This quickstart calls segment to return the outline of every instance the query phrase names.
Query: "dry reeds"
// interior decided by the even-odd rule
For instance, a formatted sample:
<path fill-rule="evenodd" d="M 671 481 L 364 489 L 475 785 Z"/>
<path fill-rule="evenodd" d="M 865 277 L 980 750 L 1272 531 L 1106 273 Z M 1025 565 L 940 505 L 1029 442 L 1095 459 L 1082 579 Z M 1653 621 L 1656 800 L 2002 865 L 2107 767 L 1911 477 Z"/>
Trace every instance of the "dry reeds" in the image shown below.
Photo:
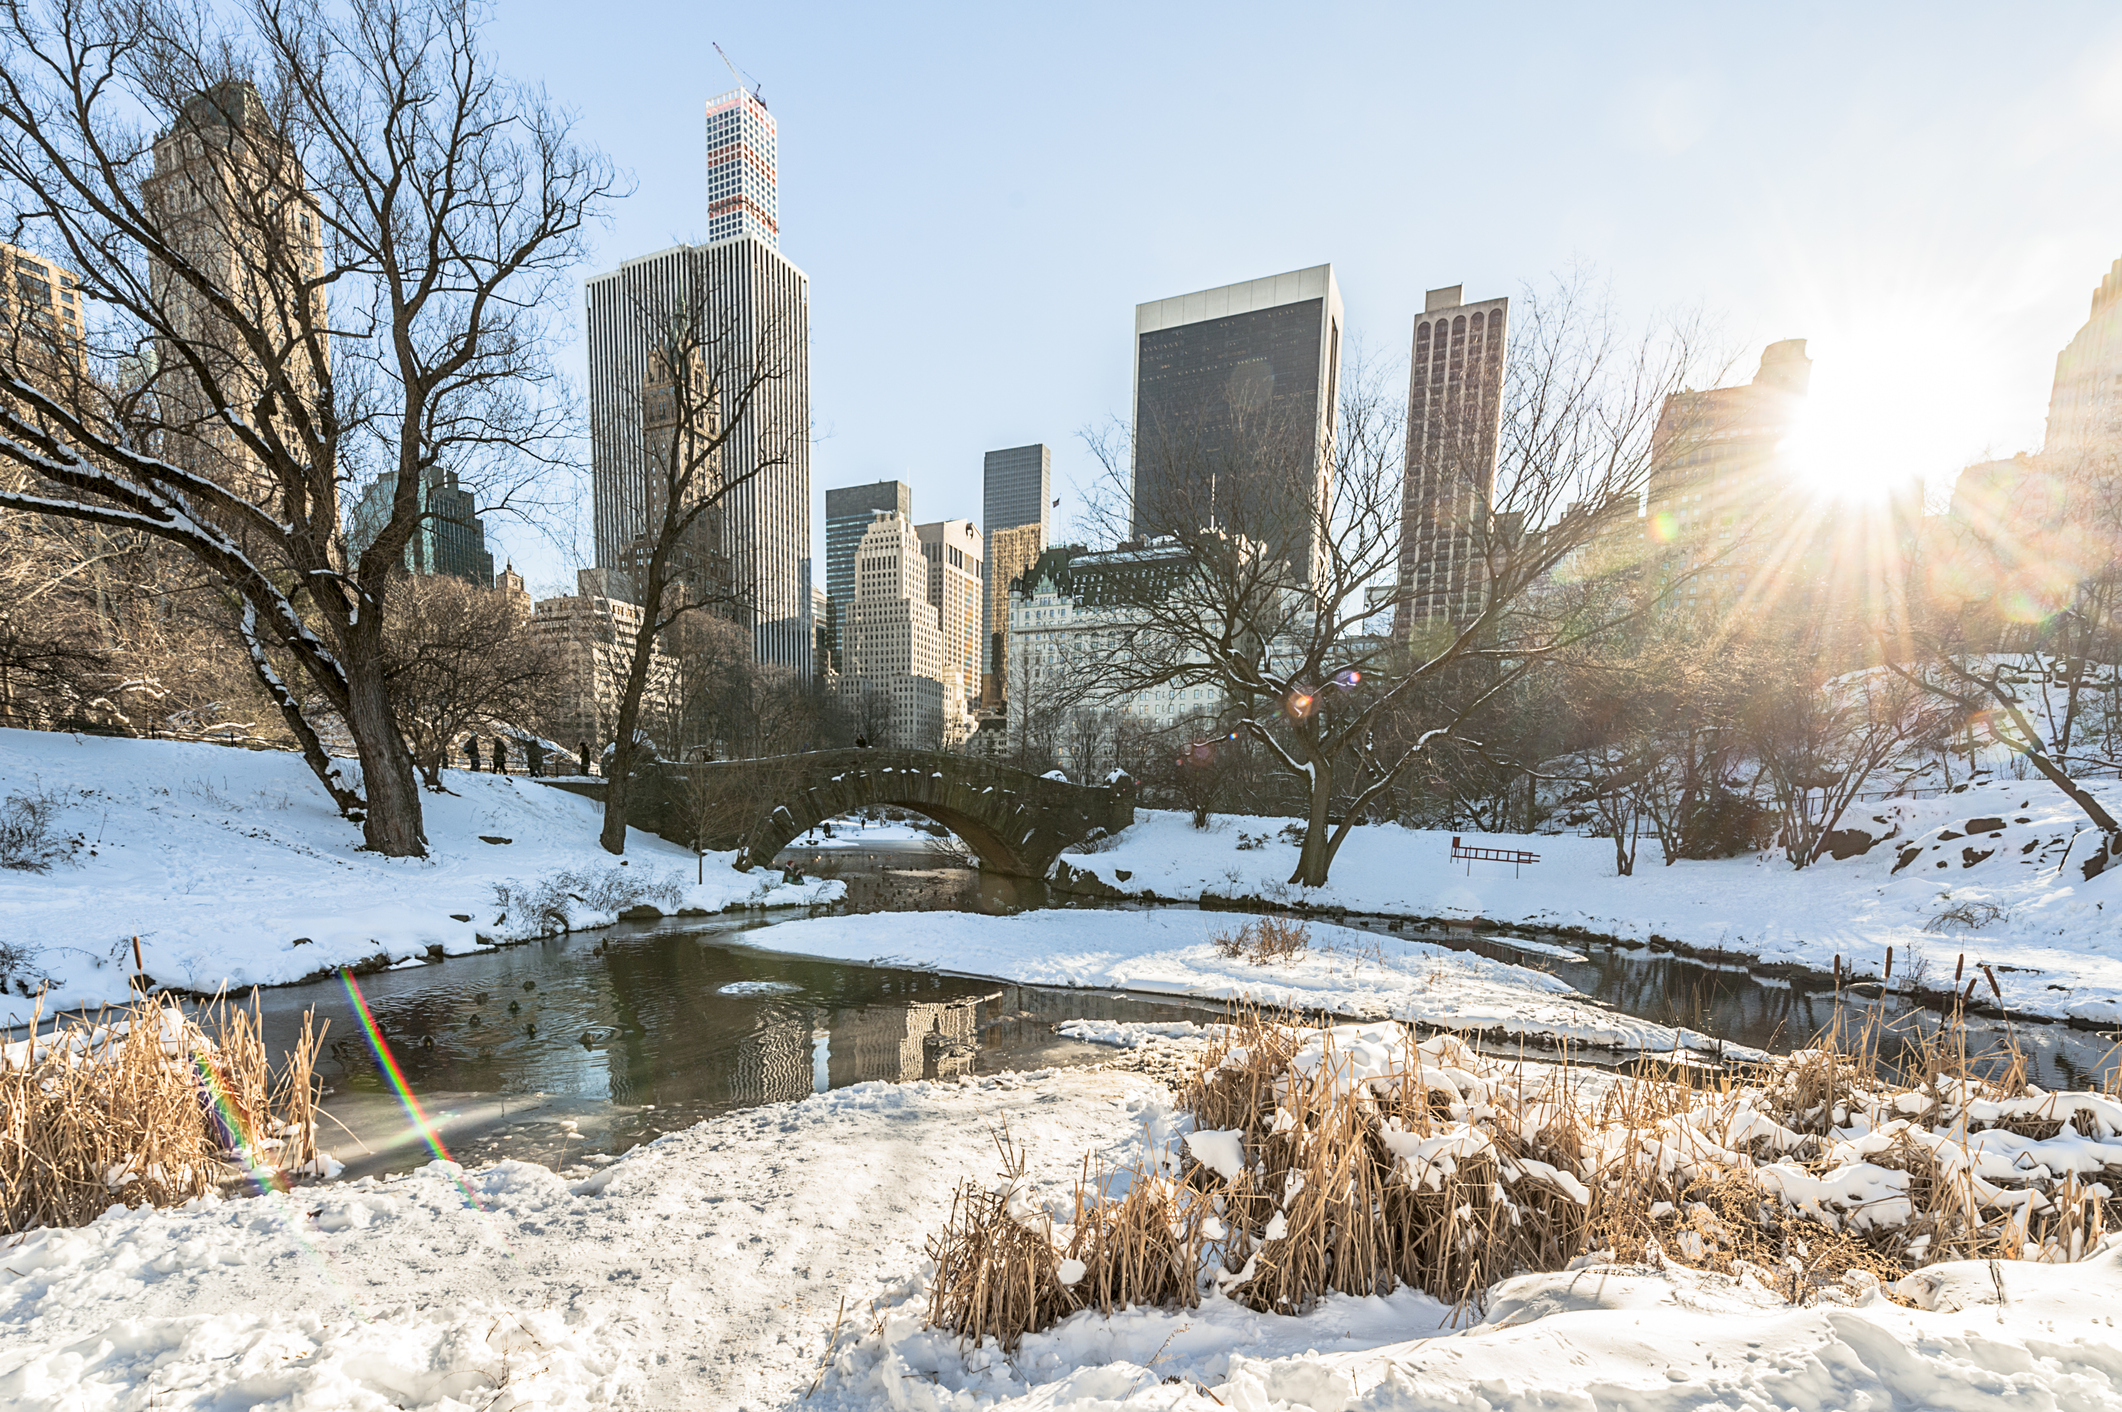
<path fill-rule="evenodd" d="M 40 1032 L 34 1018 L 29 1038 L 0 1048 L 0 1231 L 85 1224 L 113 1205 L 181 1204 L 243 1170 L 259 1181 L 277 1181 L 318 1167 L 312 1071 L 323 1034 L 306 1015 L 303 1035 L 276 1077 L 267 1059 L 256 1012 L 220 1001 L 189 1017 L 172 1004 L 146 998 L 83 1024 Z"/>
<path fill-rule="evenodd" d="M 1235 933 L 1223 932 L 1211 938 L 1211 943 L 1222 956 L 1232 959 L 1242 959 L 1260 967 L 1280 961 L 1300 959 L 1308 950 L 1311 938 L 1310 929 L 1305 923 L 1271 915 L 1256 918 L 1243 924 Z"/>
<path fill-rule="evenodd" d="M 1235 1014 L 1178 1097 L 1195 1126 L 1176 1156 L 1178 1181 L 1156 1166 L 1129 1173 L 1121 1196 L 1110 1173 L 1079 1179 L 1071 1227 L 1024 1215 L 1023 1161 L 1005 1147 L 1005 1183 L 995 1192 L 967 1186 L 940 1245 L 930 1321 L 974 1339 L 993 1334 L 1007 1346 L 1080 1308 L 1191 1304 L 1210 1288 L 1260 1311 L 1301 1312 L 1330 1291 L 1369 1296 L 1408 1284 L 1450 1303 L 1467 1303 L 1512 1273 L 1560 1269 L 1585 1256 L 1751 1277 L 1795 1302 L 1839 1300 L 1942 1259 L 2079 1260 L 2108 1230 L 2103 1194 L 2122 1181 L 2122 1101 L 2109 1092 L 2043 1093 L 2016 1051 L 1970 1056 L 1964 1027 L 1894 1040 L 1870 1024 L 1845 1041 L 1839 1022 L 1811 1047 L 1741 1077 L 1688 1069 L 1631 1077 L 1485 1058 L 1449 1034 L 1418 1041 L 1397 1023 L 1319 1027 L 1247 1012 Z"/>

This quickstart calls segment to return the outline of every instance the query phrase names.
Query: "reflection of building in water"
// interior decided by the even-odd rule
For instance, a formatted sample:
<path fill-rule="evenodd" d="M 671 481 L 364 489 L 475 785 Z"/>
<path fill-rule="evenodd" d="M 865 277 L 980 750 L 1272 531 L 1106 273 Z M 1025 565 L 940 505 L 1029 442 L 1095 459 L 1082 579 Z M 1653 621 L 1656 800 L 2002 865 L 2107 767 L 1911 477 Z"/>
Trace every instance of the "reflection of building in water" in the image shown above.
<path fill-rule="evenodd" d="M 799 1100 L 813 1091 L 812 1028 L 808 1015 L 770 1010 L 763 1014 L 757 1029 L 740 1045 L 730 1072 L 730 1098 L 740 1104 Z"/>
<path fill-rule="evenodd" d="M 947 1003 L 916 1002 L 903 1006 L 879 1006 L 836 1012 L 828 1041 L 826 1068 L 831 1087 L 873 1080 L 895 1081 L 956 1076 L 972 1072 L 975 1051 L 977 998 Z"/>

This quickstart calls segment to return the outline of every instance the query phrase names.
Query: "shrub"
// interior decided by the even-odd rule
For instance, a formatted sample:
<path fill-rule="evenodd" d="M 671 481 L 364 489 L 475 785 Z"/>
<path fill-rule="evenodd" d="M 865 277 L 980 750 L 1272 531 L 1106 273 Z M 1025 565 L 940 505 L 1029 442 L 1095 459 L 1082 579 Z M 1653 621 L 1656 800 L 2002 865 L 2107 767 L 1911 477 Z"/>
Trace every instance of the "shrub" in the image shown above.
<path fill-rule="evenodd" d="M 58 802 L 50 795 L 11 795 L 0 806 L 0 867 L 37 873 L 48 872 L 53 864 L 71 857 L 76 843 L 54 831 Z"/>
<path fill-rule="evenodd" d="M 1262 966 L 1285 960 L 1296 960 L 1307 953 L 1310 942 L 1310 930 L 1304 923 L 1267 915 L 1247 922 L 1235 933 L 1223 932 L 1211 938 L 1211 943 L 1222 956 L 1232 959 L 1243 959 Z"/>
<path fill-rule="evenodd" d="M 510 933 L 524 937 L 571 929 L 575 906 L 589 912 L 614 914 L 645 903 L 674 909 L 682 899 L 682 887 L 677 878 L 615 866 L 600 870 L 594 868 L 561 870 L 529 885 L 512 880 L 494 883 L 495 898 L 502 915 L 496 923 L 510 922 Z"/>
<path fill-rule="evenodd" d="M 940 1242 L 928 1321 L 967 1338 L 995 1337 L 1005 1348 L 1081 1308 L 1192 1304 L 1211 1288 L 1256 1310 L 1302 1314 L 1331 1292 L 1368 1296 L 1411 1285 L 1447 1304 L 1478 1301 L 1491 1285 L 1520 1271 L 1565 1269 L 1573 1262 L 1676 1264 L 1755 1280 L 1794 1303 L 1844 1303 L 1931 1262 L 1962 1259 L 2075 1261 L 2097 1253 L 2108 1228 L 2105 1187 L 2087 1176 L 2122 1167 L 2122 1106 L 2110 1092 L 2047 1093 L 2028 1084 L 2023 1053 L 1970 1054 L 1965 1031 L 1953 1025 L 1888 1055 L 1876 1029 L 1845 1047 L 1828 1038 L 1742 1077 L 1691 1074 L 1590 1082 L 1569 1063 L 1532 1065 L 1486 1057 L 1449 1033 L 1423 1039 L 1394 1022 L 1327 1027 L 1241 1011 L 1208 1048 L 1177 1102 L 1194 1120 L 1179 1152 L 1152 1155 L 1116 1199 L 1111 1177 L 1082 1171 L 1072 1227 L 1062 1228 L 1027 1198 L 1022 1159 L 1006 1151 L 1003 1185 L 987 1191 L 968 1183 Z M 2051 1140 L 2098 1157 L 1978 1172 L 1971 1152 L 1982 1129 L 2014 1134 L 2013 1149 Z"/>

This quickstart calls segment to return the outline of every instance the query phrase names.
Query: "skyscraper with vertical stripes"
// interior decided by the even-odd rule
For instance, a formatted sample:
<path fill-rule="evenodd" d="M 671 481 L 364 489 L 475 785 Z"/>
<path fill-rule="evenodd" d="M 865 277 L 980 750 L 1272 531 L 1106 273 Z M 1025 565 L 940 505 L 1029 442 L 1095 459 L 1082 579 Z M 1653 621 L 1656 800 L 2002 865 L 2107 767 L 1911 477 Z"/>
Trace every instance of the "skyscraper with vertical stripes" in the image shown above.
<path fill-rule="evenodd" d="M 1494 530 L 1491 514 L 1506 355 L 1507 298 L 1466 303 L 1461 285 L 1430 290 L 1414 329 L 1407 429 L 1407 450 L 1395 633 L 1403 639 L 1437 629 L 1463 626 L 1481 614 L 1486 590 L 1486 555 Z"/>
<path fill-rule="evenodd" d="M 753 629 L 758 659 L 810 675 L 813 663 L 807 276 L 779 252 L 773 122 L 757 98 L 738 89 L 708 103 L 710 240 L 636 258 L 589 281 L 586 288 L 595 565 L 623 571 L 648 524 L 648 467 L 643 435 L 644 394 L 658 320 L 682 316 L 704 320 L 726 388 L 740 386 L 753 368 L 772 370 L 719 457 L 722 474 L 733 477 L 762 464 L 761 474 L 731 490 L 719 509 L 724 563 L 739 602 L 733 616 Z"/>

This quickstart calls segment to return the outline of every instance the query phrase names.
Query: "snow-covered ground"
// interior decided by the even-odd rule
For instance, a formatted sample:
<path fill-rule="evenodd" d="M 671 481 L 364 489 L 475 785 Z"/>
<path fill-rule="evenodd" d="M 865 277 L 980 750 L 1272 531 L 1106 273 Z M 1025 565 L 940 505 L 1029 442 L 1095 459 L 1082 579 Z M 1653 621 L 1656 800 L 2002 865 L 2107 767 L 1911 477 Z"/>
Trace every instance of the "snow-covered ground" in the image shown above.
<path fill-rule="evenodd" d="M 1866 853 L 1794 871 L 1779 853 L 1664 865 L 1654 838 L 1643 840 L 1632 876 L 1617 876 L 1611 840 L 1577 836 L 1463 835 L 1468 845 L 1529 850 L 1541 860 L 1519 870 L 1500 862 L 1452 863 L 1450 833 L 1380 825 L 1351 830 L 1324 888 L 1308 891 L 1287 885 L 1298 855 L 1282 820 L 1219 815 L 1208 832 L 1195 831 L 1183 813 L 1147 810 L 1103 850 L 1062 860 L 1122 892 L 1188 900 L 1213 895 L 1438 919 L 1476 919 L 1535 928 L 1574 927 L 1625 939 L 1665 939 L 1827 971 L 1838 954 L 1857 976 L 1878 977 L 1893 946 L 1897 984 L 1922 965 L 1930 986 L 1950 986 L 1958 956 L 1993 965 L 2007 1005 L 2016 1012 L 2111 1023 L 2122 1019 L 2122 868 L 2088 881 L 2067 854 L 2085 818 L 2054 786 L 2036 779 L 1994 781 L 1930 799 L 1872 802 L 1853 809 L 1843 822 L 1879 839 Z M 2095 786 L 2111 810 L 2122 810 L 2122 784 Z"/>
<path fill-rule="evenodd" d="M 1256 1314 L 1212 1294 L 1199 1309 L 1079 1313 L 1004 1358 L 923 1330 L 923 1252 L 961 1179 L 992 1180 L 999 1130 L 1024 1146 L 1035 1205 L 1062 1205 L 1085 1152 L 1119 1166 L 1171 1144 L 1181 1124 L 1160 1084 L 1108 1069 L 902 1085 L 868 1084 L 710 1121 L 605 1164 L 590 1162 L 563 1175 L 518 1162 L 470 1172 L 440 1163 L 408 1175 L 153 1211 L 114 1211 L 84 1229 L 32 1232 L 8 1249 L 0 1295 L 0 1407 L 76 1412 L 118 1408 L 565 1409 L 582 1407 L 1022 1409 L 1062 1412 L 1221 1407 L 1267 1412 L 1410 1409 L 2000 1407 L 2122 1407 L 2122 1242 L 2066 1267 L 1998 1261 L 1929 1267 L 1898 1286 L 1912 1309 L 1876 1293 L 1794 1309 L 1754 1283 L 1669 1268 L 1600 1266 L 1508 1280 L 1455 1332 L 1452 1310 L 1418 1294 L 1328 1299 L 1301 1318 Z"/>
<path fill-rule="evenodd" d="M 789 921 L 747 932 L 741 942 L 774 951 L 844 960 L 963 972 L 1040 985 L 1123 989 L 1369 1017 L 1388 1017 L 1471 1033 L 1633 1050 L 1718 1049 L 1715 1039 L 1599 1008 L 1552 974 L 1430 944 L 1313 921 L 1305 954 L 1263 965 L 1221 954 L 1211 939 L 1237 931 L 1248 918 L 1221 912 L 1057 909 L 1000 917 L 951 912 L 880 913 Z"/>
<path fill-rule="evenodd" d="M 401 962 L 559 930 L 559 920 L 499 901 L 497 884 L 532 894 L 544 889 L 574 928 L 611 923 L 628 893 L 652 892 L 661 911 L 802 905 L 838 897 L 844 884 L 818 881 L 787 885 L 774 870 L 734 871 L 728 854 L 706 858 L 702 883 L 694 854 L 653 835 L 630 830 L 624 865 L 598 848 L 599 804 L 519 777 L 446 770 L 447 794 L 424 793 L 427 859 L 387 859 L 362 850 L 360 829 L 339 817 L 298 755 L 194 743 L 103 738 L 0 729 L 0 806 L 15 798 L 49 801 L 53 832 L 66 840 L 65 855 L 43 873 L 0 868 L 0 945 L 22 954 L 0 951 L 0 1025 L 26 1020 L 38 984 L 50 981 L 45 1011 L 126 999 L 136 935 L 145 969 L 159 984 L 197 990 L 279 983 L 381 956 Z"/>
<path fill-rule="evenodd" d="M 938 835 L 908 822 L 888 820 L 871 821 L 855 817 L 841 817 L 831 821 L 832 834 L 827 835 L 822 828 L 814 829 L 788 844 L 789 849 L 858 850 L 879 845 L 900 845 L 941 841 Z"/>

